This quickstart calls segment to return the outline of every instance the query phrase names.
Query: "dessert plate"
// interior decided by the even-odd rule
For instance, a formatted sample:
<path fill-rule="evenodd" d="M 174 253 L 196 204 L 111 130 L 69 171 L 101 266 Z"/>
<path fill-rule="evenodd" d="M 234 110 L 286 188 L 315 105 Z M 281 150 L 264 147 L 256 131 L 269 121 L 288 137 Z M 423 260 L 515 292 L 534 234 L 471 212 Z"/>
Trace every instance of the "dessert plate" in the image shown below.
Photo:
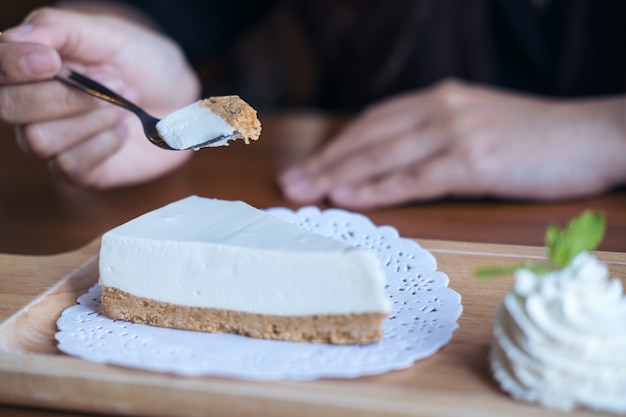
<path fill-rule="evenodd" d="M 384 267 L 387 280 L 386 288 L 394 311 L 383 322 L 384 337 L 380 342 L 363 345 L 335 345 L 264 340 L 229 334 L 213 334 L 155 327 L 110 319 L 100 313 L 100 287 L 96 285 L 78 299 L 78 304 L 65 310 L 57 322 L 59 330 L 56 335 L 59 349 L 65 353 L 91 361 L 147 370 L 190 376 L 211 375 L 253 380 L 309 380 L 323 378 L 351 378 L 382 373 L 410 367 L 415 361 L 431 356 L 451 339 L 462 311 L 460 294 L 448 287 L 449 279 L 445 273 L 437 270 L 436 258 L 412 240 L 400 237 L 394 227 L 374 225 L 366 216 L 338 209 L 319 210 L 315 207 L 306 207 L 297 211 L 281 208 L 267 209 L 269 213 L 312 232 L 335 238 L 353 245 L 370 249 L 377 253 Z"/>

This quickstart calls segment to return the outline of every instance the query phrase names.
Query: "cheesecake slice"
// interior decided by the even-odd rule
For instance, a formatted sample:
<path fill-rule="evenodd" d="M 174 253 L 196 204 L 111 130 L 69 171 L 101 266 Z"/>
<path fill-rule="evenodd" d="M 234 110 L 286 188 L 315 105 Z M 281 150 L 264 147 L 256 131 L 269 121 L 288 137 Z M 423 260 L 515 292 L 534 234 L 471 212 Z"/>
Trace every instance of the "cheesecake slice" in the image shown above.
<path fill-rule="evenodd" d="M 168 115 L 158 122 L 156 126 L 161 137 L 171 148 L 179 150 L 192 149 L 203 147 L 227 146 L 230 140 L 243 139 L 246 144 L 259 138 L 261 130 L 261 125 L 258 119 L 256 110 L 237 95 L 212 97 L 197 101 Z M 209 139 L 222 138 L 213 142 L 206 143 Z"/>
<path fill-rule="evenodd" d="M 374 342 L 382 337 L 381 322 L 390 312 L 390 304 L 385 289 L 385 276 L 377 255 L 371 251 L 354 247 L 334 239 L 309 232 L 240 201 L 227 201 L 191 196 L 143 215 L 103 234 L 99 262 L 103 313 L 112 318 L 158 326 L 210 332 L 225 332 L 267 339 L 345 344 Z"/>

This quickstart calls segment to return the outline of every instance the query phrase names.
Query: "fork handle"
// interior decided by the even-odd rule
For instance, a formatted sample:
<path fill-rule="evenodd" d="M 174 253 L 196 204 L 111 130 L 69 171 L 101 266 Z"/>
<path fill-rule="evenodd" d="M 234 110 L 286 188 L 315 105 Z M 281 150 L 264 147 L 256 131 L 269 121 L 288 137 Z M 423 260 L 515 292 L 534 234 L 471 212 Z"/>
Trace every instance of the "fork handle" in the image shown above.
<path fill-rule="evenodd" d="M 91 95 L 114 104 L 120 106 L 137 114 L 143 113 L 143 110 L 133 103 L 94 80 L 84 75 L 70 69 L 66 67 L 62 67 L 61 71 L 53 78 L 67 85 L 81 90 Z"/>

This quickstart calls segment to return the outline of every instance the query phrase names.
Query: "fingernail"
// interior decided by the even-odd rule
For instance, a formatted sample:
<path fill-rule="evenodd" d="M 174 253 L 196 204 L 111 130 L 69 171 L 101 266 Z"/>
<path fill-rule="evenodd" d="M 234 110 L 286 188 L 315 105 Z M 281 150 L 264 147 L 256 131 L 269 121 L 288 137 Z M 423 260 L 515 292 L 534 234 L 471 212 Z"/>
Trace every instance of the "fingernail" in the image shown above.
<path fill-rule="evenodd" d="M 354 194 L 354 190 L 353 187 L 349 186 L 342 186 L 335 189 L 332 193 L 333 197 L 340 200 L 350 199 Z"/>
<path fill-rule="evenodd" d="M 40 76 L 48 74 L 54 74 L 57 70 L 57 63 L 52 54 L 45 52 L 38 51 L 36 52 L 32 52 L 22 57 L 20 61 L 20 65 L 24 72 L 32 76 Z"/>
<path fill-rule="evenodd" d="M 291 198 L 300 200 L 313 198 L 315 194 L 315 190 L 313 186 L 313 182 L 311 178 L 307 176 L 303 176 L 284 183 L 283 184 L 285 194 Z"/>
<path fill-rule="evenodd" d="M 11 28 L 5 31 L 1 32 L 1 36 L 3 37 L 7 37 L 18 36 L 25 34 L 33 30 L 34 26 L 31 24 L 26 24 Z"/>
<path fill-rule="evenodd" d="M 290 194 L 301 196 L 305 196 L 310 193 L 311 189 L 311 181 L 306 178 L 302 178 L 291 182 L 286 186 Z"/>
<path fill-rule="evenodd" d="M 282 173 L 281 178 L 281 182 L 286 183 L 298 181 L 299 179 L 306 178 L 306 174 L 304 170 L 298 167 L 292 167 Z"/>

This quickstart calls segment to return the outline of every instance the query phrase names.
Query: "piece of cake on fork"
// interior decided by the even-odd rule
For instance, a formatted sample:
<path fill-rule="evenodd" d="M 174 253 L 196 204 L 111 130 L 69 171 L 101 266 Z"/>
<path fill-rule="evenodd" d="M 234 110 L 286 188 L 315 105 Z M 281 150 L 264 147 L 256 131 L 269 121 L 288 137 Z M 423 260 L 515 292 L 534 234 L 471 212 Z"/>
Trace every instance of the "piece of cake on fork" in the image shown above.
<path fill-rule="evenodd" d="M 192 149 L 202 147 L 208 147 L 227 146 L 230 140 L 243 139 L 245 143 L 249 144 L 251 140 L 256 140 L 260 137 L 261 125 L 255 109 L 237 95 L 211 97 L 197 101 L 166 116 L 156 124 L 156 128 L 163 140 L 172 148 L 177 150 Z M 206 143 L 207 139 L 218 138 L 215 142 Z"/>

